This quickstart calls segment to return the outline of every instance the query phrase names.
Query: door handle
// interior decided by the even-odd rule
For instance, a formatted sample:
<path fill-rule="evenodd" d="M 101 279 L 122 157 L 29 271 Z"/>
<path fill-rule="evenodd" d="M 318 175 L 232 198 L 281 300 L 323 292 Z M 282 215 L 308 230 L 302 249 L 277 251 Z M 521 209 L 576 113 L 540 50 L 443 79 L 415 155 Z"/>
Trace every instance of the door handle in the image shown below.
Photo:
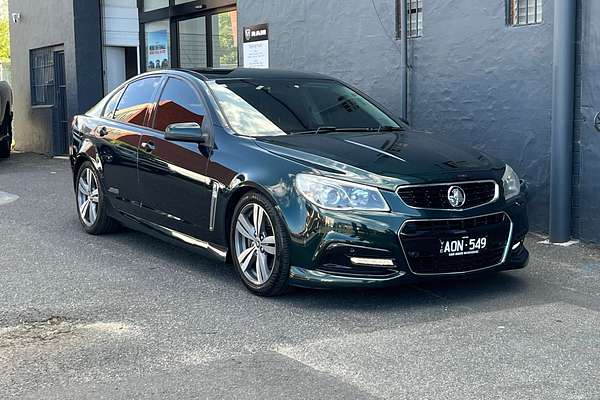
<path fill-rule="evenodd" d="M 141 148 L 148 153 L 150 153 L 154 151 L 156 147 L 154 143 L 152 142 L 144 142 L 141 144 Z"/>
<path fill-rule="evenodd" d="M 104 136 L 108 135 L 108 131 L 106 127 L 104 126 L 103 126 L 99 128 L 98 134 L 100 137 L 104 137 Z"/>

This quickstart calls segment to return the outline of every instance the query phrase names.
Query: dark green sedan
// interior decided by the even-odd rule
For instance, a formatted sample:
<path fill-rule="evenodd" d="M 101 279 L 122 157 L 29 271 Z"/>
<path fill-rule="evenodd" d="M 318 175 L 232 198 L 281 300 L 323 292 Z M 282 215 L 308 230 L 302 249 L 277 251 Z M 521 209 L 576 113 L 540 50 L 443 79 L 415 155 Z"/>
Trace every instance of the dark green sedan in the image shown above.
<path fill-rule="evenodd" d="M 424 278 L 458 276 L 525 267 L 529 255 L 522 242 L 528 230 L 525 185 L 510 166 L 478 151 L 440 141 L 434 134 L 415 131 L 371 99 L 345 83 L 322 75 L 282 71 L 237 69 L 230 71 L 167 70 L 140 75 L 117 88 L 87 113 L 74 118 L 71 154 L 77 212 L 83 228 L 90 234 L 103 234 L 124 225 L 234 264 L 245 286 L 254 293 L 267 296 L 281 294 L 290 285 L 313 287 L 371 287 L 410 282 Z"/>

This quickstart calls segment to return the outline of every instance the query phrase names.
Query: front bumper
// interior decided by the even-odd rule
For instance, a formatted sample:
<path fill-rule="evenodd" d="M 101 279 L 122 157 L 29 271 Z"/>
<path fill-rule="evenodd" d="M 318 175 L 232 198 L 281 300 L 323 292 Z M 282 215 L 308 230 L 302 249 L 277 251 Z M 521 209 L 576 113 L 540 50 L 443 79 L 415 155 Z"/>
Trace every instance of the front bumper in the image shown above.
<path fill-rule="evenodd" d="M 529 254 L 523 242 L 528 230 L 526 195 L 524 194 L 508 203 L 502 202 L 464 212 L 431 210 L 409 210 L 405 212 L 358 214 L 339 213 L 322 210 L 310 212 L 311 217 L 302 235 L 292 235 L 292 258 L 295 262 L 290 271 L 290 283 L 295 286 L 312 287 L 380 287 L 426 280 L 462 276 L 470 276 L 488 272 L 523 268 L 528 264 Z M 438 269 L 438 264 L 434 261 L 419 271 L 411 261 L 410 252 L 402 238 L 402 230 L 409 221 L 438 221 L 475 220 L 484 216 L 505 214 L 506 230 L 499 253 L 499 258 L 493 261 L 478 256 L 472 257 L 465 267 L 452 270 Z M 392 265 L 357 265 L 352 259 L 392 260 Z M 455 227 L 450 236 L 475 232 L 477 228 L 463 228 L 459 229 Z M 446 232 L 441 232 L 440 237 L 444 236 Z"/>

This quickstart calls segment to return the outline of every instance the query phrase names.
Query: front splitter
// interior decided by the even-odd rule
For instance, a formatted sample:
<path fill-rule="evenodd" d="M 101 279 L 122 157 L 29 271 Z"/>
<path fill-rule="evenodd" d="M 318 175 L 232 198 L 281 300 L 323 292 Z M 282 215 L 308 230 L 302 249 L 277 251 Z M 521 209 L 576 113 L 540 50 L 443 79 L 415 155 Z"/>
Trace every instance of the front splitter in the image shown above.
<path fill-rule="evenodd" d="M 390 286 L 397 282 L 401 282 L 406 273 L 403 271 L 399 271 L 393 276 L 382 278 L 344 276 L 328 274 L 324 272 L 297 267 L 292 266 L 290 270 L 290 284 L 294 286 L 314 288 L 337 288 L 368 287 L 375 287 Z"/>

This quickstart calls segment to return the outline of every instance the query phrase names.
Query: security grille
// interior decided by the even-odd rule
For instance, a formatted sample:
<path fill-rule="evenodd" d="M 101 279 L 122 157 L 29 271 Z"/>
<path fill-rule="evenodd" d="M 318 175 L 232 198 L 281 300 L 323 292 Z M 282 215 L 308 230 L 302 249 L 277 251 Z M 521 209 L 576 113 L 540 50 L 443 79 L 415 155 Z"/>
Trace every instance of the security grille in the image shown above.
<path fill-rule="evenodd" d="M 407 0 L 408 2 L 407 6 L 408 18 L 408 27 L 407 31 L 408 37 L 414 38 L 422 36 L 423 32 L 423 11 L 422 6 L 423 0 Z"/>
<path fill-rule="evenodd" d="M 31 102 L 33 106 L 46 105 L 54 105 L 54 99 L 55 84 L 54 79 L 54 58 L 52 46 L 51 47 L 36 49 L 30 51 L 31 85 Z"/>
<path fill-rule="evenodd" d="M 542 22 L 542 0 L 509 0 L 507 4 L 509 8 L 507 15 L 508 15 L 508 24 L 514 26 L 538 24 Z"/>
<path fill-rule="evenodd" d="M 423 33 L 423 13 L 422 6 L 423 0 L 396 0 L 396 36 L 399 40 L 401 38 L 402 26 L 403 23 L 402 8 L 405 2 L 407 9 L 407 37 L 412 38 L 421 37 Z"/>

